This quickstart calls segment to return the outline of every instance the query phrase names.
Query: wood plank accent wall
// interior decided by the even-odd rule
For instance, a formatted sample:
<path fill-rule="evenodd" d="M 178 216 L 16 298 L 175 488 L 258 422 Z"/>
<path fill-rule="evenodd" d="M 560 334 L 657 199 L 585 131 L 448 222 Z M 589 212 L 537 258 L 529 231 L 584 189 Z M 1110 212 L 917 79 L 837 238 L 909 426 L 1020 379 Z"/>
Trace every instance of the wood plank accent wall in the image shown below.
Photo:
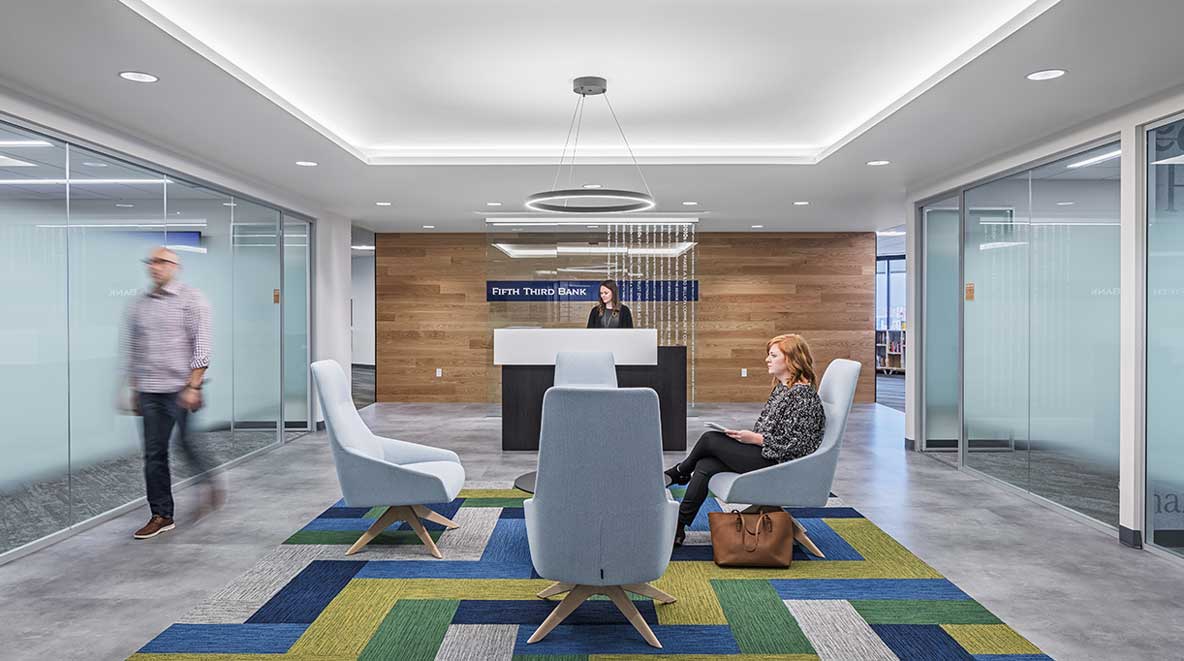
<path fill-rule="evenodd" d="M 874 303 L 875 235 L 868 233 L 698 233 L 697 273 L 702 297 L 697 307 L 696 396 L 698 402 L 762 402 L 771 388 L 763 363 L 765 341 L 778 333 L 798 332 L 811 344 L 819 376 L 832 359 L 842 357 L 860 361 L 864 365 L 855 401 L 874 402 Z M 485 301 L 485 279 L 504 276 L 496 265 L 491 269 L 487 234 L 376 234 L 376 400 L 398 402 L 500 402 L 500 369 L 492 366 L 492 332 L 491 305 Z M 570 304 L 580 308 L 558 316 L 581 328 L 591 304 Z M 440 379 L 433 375 L 437 366 L 445 372 Z M 740 377 L 740 368 L 748 368 L 748 378 Z"/>
<path fill-rule="evenodd" d="M 376 398 L 378 402 L 491 402 L 490 382 L 500 380 L 500 371 L 492 365 L 492 335 L 489 322 L 489 306 L 485 299 L 487 237 L 483 234 L 375 234 Z M 443 368 L 443 377 L 435 378 L 435 368 Z"/>
<path fill-rule="evenodd" d="M 863 364 L 855 401 L 874 402 L 875 234 L 869 233 L 698 233 L 696 273 L 701 293 L 696 322 L 696 400 L 702 402 L 730 402 L 765 401 L 772 386 L 764 363 L 766 340 L 780 333 L 800 333 L 810 345 L 819 379 L 832 358 L 850 358 Z M 748 378 L 740 377 L 740 368 L 748 368 Z"/>

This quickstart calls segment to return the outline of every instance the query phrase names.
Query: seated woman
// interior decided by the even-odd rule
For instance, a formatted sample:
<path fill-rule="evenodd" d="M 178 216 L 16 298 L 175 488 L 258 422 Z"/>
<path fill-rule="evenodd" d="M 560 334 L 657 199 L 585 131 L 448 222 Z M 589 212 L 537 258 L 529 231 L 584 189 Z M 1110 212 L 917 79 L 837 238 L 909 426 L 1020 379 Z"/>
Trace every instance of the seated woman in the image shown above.
<path fill-rule="evenodd" d="M 744 473 L 808 455 L 817 450 L 822 441 L 825 424 L 824 410 L 818 394 L 812 356 L 808 344 L 797 334 L 785 334 L 772 338 L 767 344 L 766 364 L 776 383 L 754 426 L 755 431 L 745 430 L 710 431 L 703 434 L 685 459 L 665 472 L 675 484 L 688 484 L 680 509 L 675 545 L 681 545 L 685 538 L 685 527 L 693 521 L 708 493 L 708 481 L 714 475 L 721 472 Z"/>

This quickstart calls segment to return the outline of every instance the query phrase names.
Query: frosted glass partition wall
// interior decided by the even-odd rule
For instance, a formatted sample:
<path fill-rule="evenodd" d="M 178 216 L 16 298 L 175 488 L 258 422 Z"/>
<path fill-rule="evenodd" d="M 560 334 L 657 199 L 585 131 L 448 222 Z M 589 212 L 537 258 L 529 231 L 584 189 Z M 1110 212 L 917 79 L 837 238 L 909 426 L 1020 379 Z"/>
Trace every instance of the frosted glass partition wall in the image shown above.
<path fill-rule="evenodd" d="M 309 295 L 311 268 L 311 223 L 285 215 L 284 222 L 283 295 L 282 304 L 284 343 L 284 416 L 285 428 L 289 430 L 309 430 L 310 393 L 308 364 L 309 358 Z"/>
<path fill-rule="evenodd" d="M 920 213 L 923 235 L 925 261 L 923 266 L 925 297 L 922 305 L 925 352 L 923 362 L 923 390 L 925 421 L 921 450 L 944 453 L 936 456 L 956 463 L 959 440 L 958 410 L 959 264 L 960 237 L 959 197 L 955 197 L 922 207 Z"/>
<path fill-rule="evenodd" d="M 128 305 L 149 286 L 146 268 L 141 261 L 154 246 L 167 245 L 181 260 L 180 279 L 204 292 L 212 311 L 213 345 L 204 408 L 191 417 L 190 432 L 216 465 L 280 441 L 280 347 L 278 291 L 281 277 L 279 211 L 41 135 L 0 123 L 0 299 L 5 313 L 0 316 L 0 455 L 0 554 L 110 511 L 144 496 L 139 418 L 129 415 L 121 337 Z M 293 315 L 307 315 L 307 289 L 304 274 L 293 291 Z M 173 482 L 193 476 L 194 467 L 173 456 Z M 307 421 L 307 409 L 290 408 L 294 418 Z M 307 359 L 287 369 L 307 374 Z M 302 350 L 293 355 L 307 356 L 307 332 Z"/>
<path fill-rule="evenodd" d="M 1112 526 L 1117 526 L 1118 499 L 1119 197 L 1119 148 L 1115 142 L 965 191 L 963 310 L 963 464 Z"/>
<path fill-rule="evenodd" d="M 1184 118 L 1147 132 L 1147 270 L 1146 497 L 1146 542 L 1184 554 L 1184 407 L 1180 405 L 1184 384 Z"/>

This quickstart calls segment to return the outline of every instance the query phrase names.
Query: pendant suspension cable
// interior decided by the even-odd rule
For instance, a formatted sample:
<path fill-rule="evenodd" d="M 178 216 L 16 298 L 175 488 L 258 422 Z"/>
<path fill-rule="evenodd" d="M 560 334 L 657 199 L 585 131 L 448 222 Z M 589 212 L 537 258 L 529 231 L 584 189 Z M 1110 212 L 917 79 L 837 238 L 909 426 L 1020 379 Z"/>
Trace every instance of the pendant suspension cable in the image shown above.
<path fill-rule="evenodd" d="M 652 192 L 637 161 L 636 157 L 624 133 L 606 92 L 601 96 L 603 96 L 624 143 L 648 195 L 652 196 Z"/>
<path fill-rule="evenodd" d="M 579 112 L 575 127 L 575 134 L 572 146 L 572 159 L 569 168 L 569 177 L 567 187 L 570 190 L 574 176 L 580 131 L 582 126 L 582 117 L 584 105 L 586 99 L 586 95 L 581 95 L 578 104 L 578 110 Z M 569 200 L 565 200 L 564 206 L 567 206 Z"/>
<path fill-rule="evenodd" d="M 557 190 L 557 184 L 564 162 L 568 145 L 570 142 L 573 130 L 576 124 L 576 118 L 584 97 L 581 96 L 573 108 L 573 114 L 569 126 L 569 131 L 566 138 L 560 160 L 556 170 L 555 176 L 553 180 L 552 191 Z"/>

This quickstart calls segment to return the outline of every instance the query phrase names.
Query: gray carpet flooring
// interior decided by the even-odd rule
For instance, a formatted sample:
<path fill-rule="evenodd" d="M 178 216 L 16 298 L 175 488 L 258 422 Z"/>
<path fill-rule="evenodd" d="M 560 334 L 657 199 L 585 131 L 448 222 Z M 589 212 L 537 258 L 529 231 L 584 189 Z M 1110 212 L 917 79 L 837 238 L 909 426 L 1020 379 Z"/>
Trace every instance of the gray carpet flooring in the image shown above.
<path fill-rule="evenodd" d="M 898 374 L 876 374 L 876 402 L 902 412 L 905 412 L 905 376 Z"/>
<path fill-rule="evenodd" d="M 374 403 L 376 399 L 376 386 L 375 367 L 354 364 L 352 368 L 352 393 L 355 406 L 359 409 Z"/>
<path fill-rule="evenodd" d="M 0 553 L 12 549 L 103 513 L 144 496 L 145 490 L 141 455 L 136 453 L 73 469 L 70 473 L 52 477 L 0 493 Z M 193 444 L 209 456 L 209 462 L 217 466 L 275 442 L 275 432 L 266 430 L 202 431 L 192 434 Z M 174 482 L 193 476 L 197 470 L 174 449 L 170 457 L 170 470 Z M 289 431 L 284 436 L 289 442 L 306 432 Z"/>

